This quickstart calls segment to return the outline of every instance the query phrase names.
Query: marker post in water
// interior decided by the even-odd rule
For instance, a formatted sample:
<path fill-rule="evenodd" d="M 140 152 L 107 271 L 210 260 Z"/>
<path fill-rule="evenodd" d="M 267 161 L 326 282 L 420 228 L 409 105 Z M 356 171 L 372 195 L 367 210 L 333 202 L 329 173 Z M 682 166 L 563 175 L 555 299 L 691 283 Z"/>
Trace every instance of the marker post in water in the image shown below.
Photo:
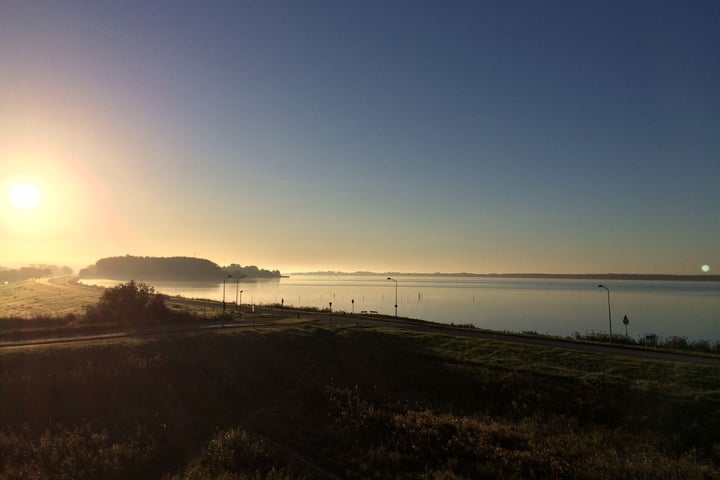
<path fill-rule="evenodd" d="M 612 345 L 612 335 L 613 337 L 612 330 L 611 314 L 610 301 L 610 290 L 605 286 L 601 284 L 597 286 L 604 289 L 607 291 L 608 305 L 609 327 L 610 332 L 609 335 L 609 340 Z"/>

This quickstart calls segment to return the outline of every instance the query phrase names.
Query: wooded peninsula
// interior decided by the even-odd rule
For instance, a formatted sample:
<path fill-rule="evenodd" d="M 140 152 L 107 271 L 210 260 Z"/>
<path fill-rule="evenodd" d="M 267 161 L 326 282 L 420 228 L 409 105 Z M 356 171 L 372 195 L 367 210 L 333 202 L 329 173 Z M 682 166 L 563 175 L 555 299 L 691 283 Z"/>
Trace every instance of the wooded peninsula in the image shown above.
<path fill-rule="evenodd" d="M 234 263 L 228 266 L 222 267 L 207 259 L 191 257 L 146 257 L 126 255 L 102 258 L 92 265 L 79 271 L 79 278 L 99 278 L 119 280 L 192 281 L 219 281 L 230 275 L 234 277 L 263 278 L 281 278 L 281 273 L 277 270 L 272 271 L 252 266 L 243 266 Z"/>

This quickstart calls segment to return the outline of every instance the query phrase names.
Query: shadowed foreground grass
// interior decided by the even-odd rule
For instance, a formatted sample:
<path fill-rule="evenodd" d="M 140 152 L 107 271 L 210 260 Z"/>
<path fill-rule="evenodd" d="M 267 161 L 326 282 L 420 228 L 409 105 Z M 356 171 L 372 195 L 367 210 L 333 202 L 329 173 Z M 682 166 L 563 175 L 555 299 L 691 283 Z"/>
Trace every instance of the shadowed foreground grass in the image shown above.
<path fill-rule="evenodd" d="M 308 328 L 264 333 L 214 332 L 114 345 L 51 349 L 0 354 L 0 478 L 172 478 L 177 479 L 312 478 L 320 474 L 306 466 L 311 463 L 342 478 L 556 478 L 601 479 L 609 478 L 686 479 L 720 478 L 720 374 L 718 368 L 624 359 L 515 344 L 432 335 L 358 329 L 336 330 Z"/>

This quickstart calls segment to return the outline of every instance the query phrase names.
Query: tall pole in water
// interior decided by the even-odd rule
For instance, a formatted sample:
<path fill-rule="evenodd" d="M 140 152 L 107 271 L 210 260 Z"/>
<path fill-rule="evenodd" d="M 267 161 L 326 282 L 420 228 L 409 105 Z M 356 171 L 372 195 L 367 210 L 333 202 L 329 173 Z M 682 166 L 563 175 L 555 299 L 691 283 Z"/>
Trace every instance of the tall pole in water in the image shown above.
<path fill-rule="evenodd" d="M 238 312 L 239 305 L 238 303 L 238 299 L 239 287 L 240 279 L 246 277 L 246 275 L 241 275 L 237 277 L 236 278 L 236 291 L 235 310 L 237 314 Z"/>
<path fill-rule="evenodd" d="M 627 327 L 629 323 L 629 319 L 628 319 L 627 315 L 625 315 L 623 321 L 624 327 L 625 325 L 626 338 L 626 342 L 630 341 L 629 340 Z"/>
<path fill-rule="evenodd" d="M 387 280 L 391 280 L 391 281 L 395 282 L 395 306 L 394 304 L 395 310 L 395 317 L 397 320 L 398 315 L 397 310 L 398 306 L 397 291 L 398 285 L 398 281 L 394 279 L 391 277 L 387 277 Z"/>
<path fill-rule="evenodd" d="M 609 288 L 601 284 L 597 286 L 604 289 L 607 291 L 608 307 L 609 328 L 610 336 L 610 342 L 612 345 L 612 340 L 613 336 L 612 331 L 611 312 L 610 301 L 610 292 Z"/>

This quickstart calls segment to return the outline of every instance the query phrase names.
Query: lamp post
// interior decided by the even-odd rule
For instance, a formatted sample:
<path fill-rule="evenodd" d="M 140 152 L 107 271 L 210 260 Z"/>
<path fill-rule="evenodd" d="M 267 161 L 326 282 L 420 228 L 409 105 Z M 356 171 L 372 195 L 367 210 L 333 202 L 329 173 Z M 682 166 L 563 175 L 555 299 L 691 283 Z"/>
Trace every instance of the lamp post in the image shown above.
<path fill-rule="evenodd" d="M 610 292 L 609 288 L 601 284 L 597 287 L 607 290 L 608 308 L 609 327 L 610 335 L 609 340 L 612 345 L 612 325 L 611 318 L 610 297 Z"/>
<path fill-rule="evenodd" d="M 387 280 L 391 280 L 391 281 L 395 282 L 395 306 L 394 304 L 395 310 L 395 317 L 397 320 L 398 315 L 397 312 L 398 304 L 397 295 L 398 281 L 394 279 L 391 277 L 387 277 Z"/>
<path fill-rule="evenodd" d="M 232 275 L 228 275 L 224 278 L 223 283 L 223 291 L 222 312 L 222 316 L 223 328 L 224 326 L 225 315 L 226 309 L 226 299 L 225 295 L 226 291 L 226 283 L 227 279 L 232 277 Z"/>

